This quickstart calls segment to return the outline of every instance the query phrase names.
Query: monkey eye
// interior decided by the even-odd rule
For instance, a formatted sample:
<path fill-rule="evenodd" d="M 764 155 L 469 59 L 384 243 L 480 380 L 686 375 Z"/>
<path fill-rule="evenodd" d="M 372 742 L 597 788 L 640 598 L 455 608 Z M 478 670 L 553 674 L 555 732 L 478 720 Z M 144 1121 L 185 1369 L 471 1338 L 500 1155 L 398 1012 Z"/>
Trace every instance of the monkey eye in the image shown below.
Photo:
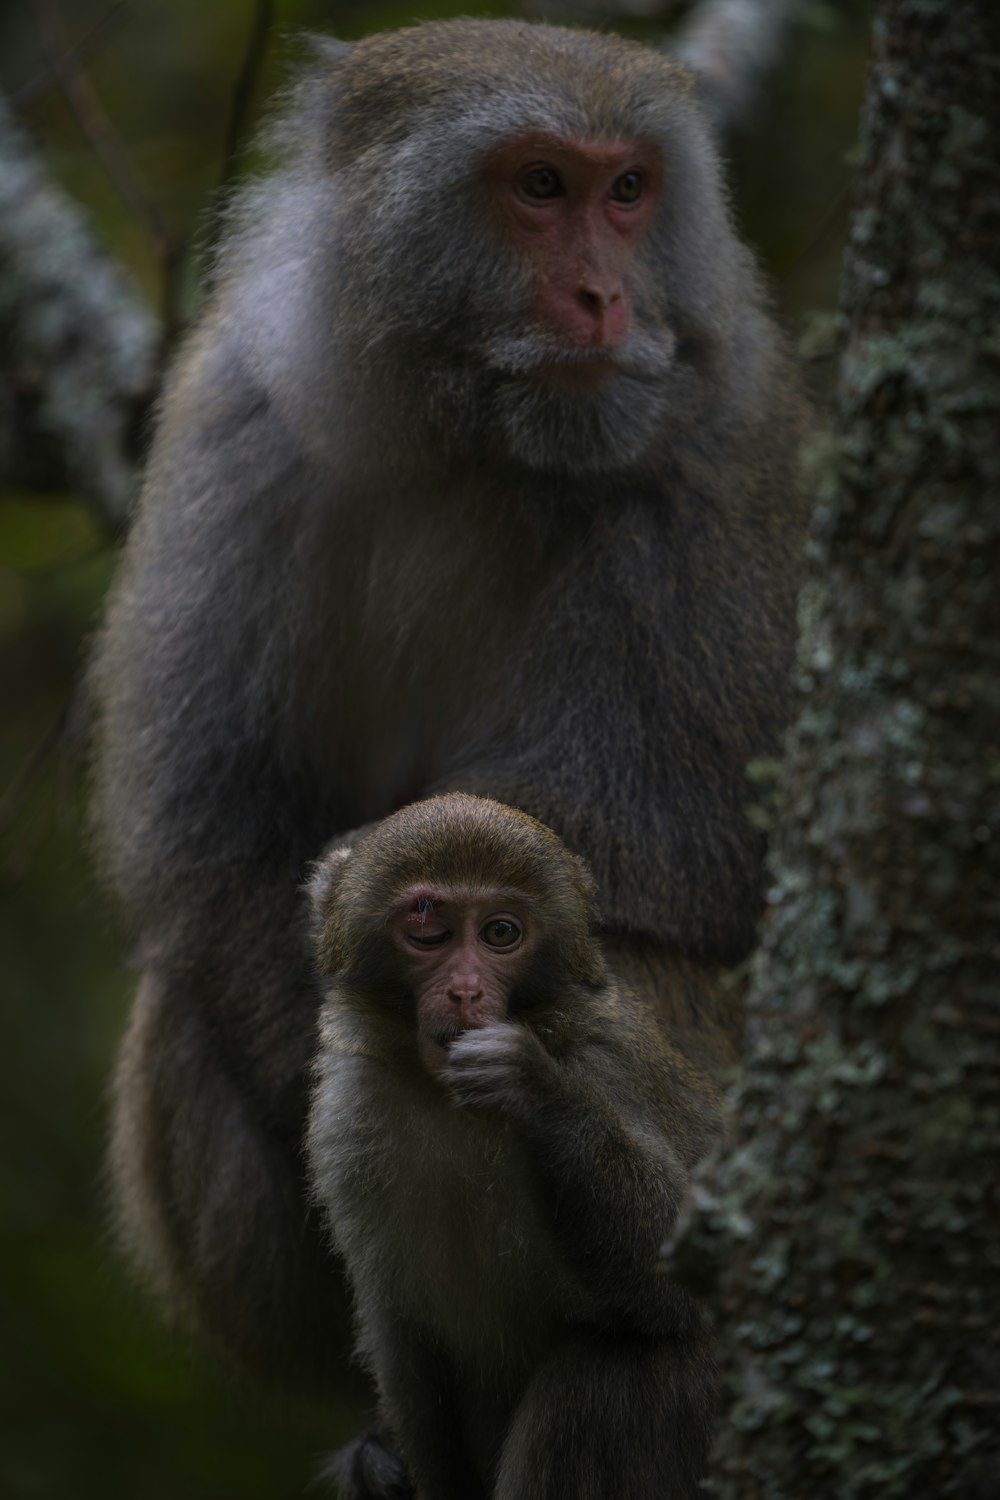
<path fill-rule="evenodd" d="M 546 165 L 538 165 L 523 172 L 519 179 L 519 187 L 526 197 L 537 200 L 547 200 L 563 195 L 564 190 L 561 178 L 555 169 Z"/>
<path fill-rule="evenodd" d="M 497 918 L 490 921 L 481 929 L 480 936 L 485 943 L 494 948 L 510 948 L 519 942 L 522 936 L 522 929 L 516 922 L 506 918 Z"/>
<path fill-rule="evenodd" d="M 423 935 L 410 931 L 406 935 L 408 943 L 423 948 L 430 948 L 443 945 L 451 935 L 448 929 Z"/>
<path fill-rule="evenodd" d="M 643 175 L 637 171 L 630 171 L 623 174 L 617 178 L 612 186 L 611 195 L 615 201 L 626 204 L 637 202 L 642 195 L 644 188 Z"/>

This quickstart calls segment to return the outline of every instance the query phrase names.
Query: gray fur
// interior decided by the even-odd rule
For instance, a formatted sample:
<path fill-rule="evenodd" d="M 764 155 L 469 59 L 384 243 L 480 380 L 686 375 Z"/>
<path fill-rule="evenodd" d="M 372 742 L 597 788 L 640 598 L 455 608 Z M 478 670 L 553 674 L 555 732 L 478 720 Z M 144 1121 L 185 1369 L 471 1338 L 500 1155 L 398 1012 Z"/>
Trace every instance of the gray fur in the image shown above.
<path fill-rule="evenodd" d="M 747 817 L 746 761 L 774 751 L 784 722 L 800 522 L 793 470 L 802 409 L 748 253 L 735 236 L 716 159 L 683 71 L 657 55 L 613 38 L 506 23 L 436 24 L 318 54 L 273 134 L 281 160 L 234 208 L 210 303 L 178 361 L 162 403 L 146 488 L 90 674 L 98 709 L 96 822 L 106 867 L 135 926 L 145 978 L 119 1068 L 113 1156 L 125 1235 L 168 1294 L 230 1351 L 276 1378 L 327 1376 L 346 1350 L 344 1295 L 310 1208 L 301 1151 L 318 1004 L 301 883 L 328 843 L 433 790 L 466 790 L 530 810 L 590 864 L 597 885 L 610 964 L 654 1004 L 681 1050 L 717 1063 L 730 1048 L 717 966 L 747 953 L 758 917 L 761 838 Z M 526 273 L 480 212 L 476 168 L 489 144 L 528 123 L 605 138 L 641 132 L 662 143 L 664 203 L 636 262 L 633 368 L 579 403 L 534 389 L 530 373 L 546 339 L 523 312 Z M 679 1127 L 685 1154 L 705 1144 Z"/>

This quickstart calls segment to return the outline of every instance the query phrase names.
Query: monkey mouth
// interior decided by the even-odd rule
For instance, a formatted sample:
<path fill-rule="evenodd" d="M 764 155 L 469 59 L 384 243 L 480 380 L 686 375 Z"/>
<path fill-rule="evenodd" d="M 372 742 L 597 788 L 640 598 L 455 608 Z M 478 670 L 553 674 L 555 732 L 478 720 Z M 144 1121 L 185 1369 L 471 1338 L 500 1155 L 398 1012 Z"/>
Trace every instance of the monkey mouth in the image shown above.
<path fill-rule="evenodd" d="M 418 1053 L 424 1067 L 432 1078 L 438 1076 L 445 1066 L 448 1059 L 450 1046 L 465 1029 L 459 1025 L 451 1025 L 418 1034 Z"/>
<path fill-rule="evenodd" d="M 669 329 L 662 327 L 653 331 L 633 329 L 622 346 L 614 351 L 602 347 L 570 348 L 543 332 L 498 335 L 490 340 L 486 349 L 487 364 L 497 373 L 508 378 L 532 380 L 564 392 L 579 395 L 595 395 L 617 375 L 641 382 L 660 383 L 672 368 L 677 340 Z"/>
<path fill-rule="evenodd" d="M 429 1039 L 438 1046 L 447 1049 L 467 1028 L 459 1023 L 453 1023 L 443 1027 L 439 1028 L 431 1033 Z"/>

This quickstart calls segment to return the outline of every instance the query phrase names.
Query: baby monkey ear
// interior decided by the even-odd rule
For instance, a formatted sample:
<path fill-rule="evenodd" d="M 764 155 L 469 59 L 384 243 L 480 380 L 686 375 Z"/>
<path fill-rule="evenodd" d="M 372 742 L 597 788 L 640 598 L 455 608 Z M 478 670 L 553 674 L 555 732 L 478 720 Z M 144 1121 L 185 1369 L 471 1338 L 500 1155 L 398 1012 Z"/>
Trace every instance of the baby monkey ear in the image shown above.
<path fill-rule="evenodd" d="M 348 844 L 335 844 L 325 850 L 321 859 L 313 865 L 305 884 L 310 906 L 310 924 L 314 946 L 321 958 L 328 945 L 327 941 L 331 915 L 352 852 Z"/>

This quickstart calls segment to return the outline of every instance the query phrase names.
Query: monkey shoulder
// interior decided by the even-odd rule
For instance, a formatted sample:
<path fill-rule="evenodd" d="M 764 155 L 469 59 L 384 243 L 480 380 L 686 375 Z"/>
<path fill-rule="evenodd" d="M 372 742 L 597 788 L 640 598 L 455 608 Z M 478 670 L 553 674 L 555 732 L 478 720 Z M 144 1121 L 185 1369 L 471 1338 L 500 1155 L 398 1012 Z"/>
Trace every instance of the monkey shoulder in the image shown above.
<path fill-rule="evenodd" d="M 141 509 L 164 507 L 193 511 L 206 526 L 221 511 L 231 523 L 238 509 L 240 527 L 252 526 L 261 496 L 276 492 L 295 495 L 307 481 L 309 466 L 303 448 L 275 402 L 247 364 L 235 339 L 211 315 L 190 339 L 169 382 L 160 410 Z M 230 537 L 230 547 L 241 540 L 236 533 Z"/>
<path fill-rule="evenodd" d="M 283 735 L 298 709 L 296 664 L 305 652 L 309 626 L 309 514 L 315 511 L 316 481 L 279 415 L 242 365 L 224 333 L 209 325 L 193 335 L 164 400 L 137 516 L 127 543 L 124 564 L 89 667 L 88 689 L 97 714 L 99 814 L 116 843 L 115 825 L 126 829 L 130 847 L 178 848 L 195 833 L 231 845 L 246 819 L 247 798 L 236 817 L 224 820 L 209 813 L 214 799 L 235 796 L 239 780 L 259 788 L 276 781 L 280 769 L 265 748 Z"/>

